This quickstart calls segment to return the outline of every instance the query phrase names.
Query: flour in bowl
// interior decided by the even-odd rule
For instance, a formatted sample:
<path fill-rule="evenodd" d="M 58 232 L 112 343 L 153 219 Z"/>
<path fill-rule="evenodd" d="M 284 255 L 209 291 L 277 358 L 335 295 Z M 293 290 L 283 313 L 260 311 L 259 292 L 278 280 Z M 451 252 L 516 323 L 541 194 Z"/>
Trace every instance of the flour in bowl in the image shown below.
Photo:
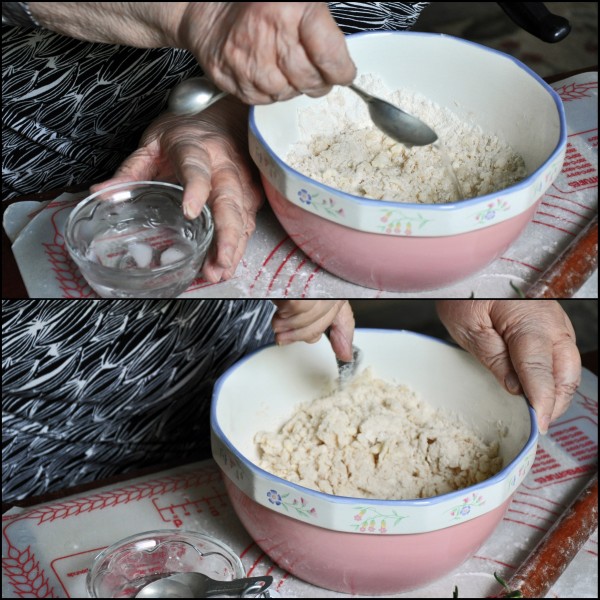
<path fill-rule="evenodd" d="M 336 87 L 329 95 L 300 110 L 298 116 L 301 139 L 292 147 L 286 159 L 288 164 L 308 177 L 335 188 L 355 195 L 381 200 L 436 204 L 458 201 L 455 187 L 437 148 L 433 146 L 407 148 L 388 137 L 372 124 L 365 103 L 346 87 Z M 447 108 L 440 107 L 421 95 L 404 90 L 389 92 L 379 78 L 366 74 L 359 79 L 359 85 L 369 92 L 391 102 L 427 123 L 438 135 L 458 179 L 466 200 L 505 189 L 523 179 L 527 174 L 523 158 L 495 135 L 483 132 L 479 126 L 467 123 Z"/>
<path fill-rule="evenodd" d="M 463 423 L 420 400 L 408 387 L 387 382 L 375 377 L 371 369 L 366 369 L 346 387 L 327 396 L 302 405 L 278 433 L 260 432 L 255 438 L 260 454 L 260 467 L 282 478 L 306 487 L 335 495 L 396 500 L 431 497 L 469 486 L 491 477 L 502 468 L 498 442 L 487 444 Z"/>

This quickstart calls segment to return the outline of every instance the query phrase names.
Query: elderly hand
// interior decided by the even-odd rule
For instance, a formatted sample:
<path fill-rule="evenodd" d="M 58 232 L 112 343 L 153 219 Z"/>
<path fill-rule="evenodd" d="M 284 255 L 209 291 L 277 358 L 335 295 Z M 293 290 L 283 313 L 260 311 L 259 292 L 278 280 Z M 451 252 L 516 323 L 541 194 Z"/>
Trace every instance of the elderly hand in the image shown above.
<path fill-rule="evenodd" d="M 329 12 L 326 2 L 189 2 L 180 20 L 178 35 L 180 44 L 193 53 L 205 72 L 219 88 L 236 96 L 247 104 L 266 104 L 291 98 L 303 92 L 311 96 L 325 95 L 334 84 L 346 85 L 352 82 L 356 74 L 356 69 L 349 55 L 343 34 Z"/>
<path fill-rule="evenodd" d="M 546 434 L 550 422 L 565 412 L 580 381 L 581 371 L 581 360 L 575 341 L 575 334 L 570 321 L 558 302 L 525 300 L 521 301 L 450 301 L 438 301 L 438 312 L 442 321 L 456 342 L 462 347 L 476 356 L 483 365 L 490 369 L 502 386 L 513 394 L 524 393 L 535 410 L 541 432 Z"/>
<path fill-rule="evenodd" d="M 287 99 L 302 93 L 314 96 L 325 95 L 334 84 L 346 85 L 353 81 L 356 71 L 347 49 L 344 37 L 324 2 L 45 2 L 33 2 L 28 5 L 34 17 L 42 26 L 66 35 L 87 41 L 120 44 L 146 48 L 159 47 L 183 48 L 191 52 L 209 77 L 223 90 L 236 96 L 247 104 L 265 104 Z"/>
<path fill-rule="evenodd" d="M 246 141 L 246 108 L 235 99 L 226 98 L 195 117 L 175 117 L 166 113 L 154 121 L 144 133 L 139 148 L 125 160 L 111 179 L 91 187 L 92 192 L 122 181 L 152 180 L 177 181 L 184 187 L 183 208 L 188 219 L 199 215 L 206 202 L 211 209 L 215 226 L 215 242 L 203 266 L 203 275 L 209 281 L 215 283 L 232 277 L 243 255 L 249 238 L 254 231 L 256 214 L 262 202 L 262 194 L 251 170 Z"/>
<path fill-rule="evenodd" d="M 344 361 L 352 361 L 352 343 L 354 332 L 354 316 L 348 300 L 329 301 L 325 300 L 282 300 L 274 302 L 278 310 L 274 316 L 272 322 L 276 343 L 282 345 L 288 344 L 296 341 L 304 341 L 308 343 L 316 343 L 327 329 L 331 327 L 329 337 L 335 356 Z"/>

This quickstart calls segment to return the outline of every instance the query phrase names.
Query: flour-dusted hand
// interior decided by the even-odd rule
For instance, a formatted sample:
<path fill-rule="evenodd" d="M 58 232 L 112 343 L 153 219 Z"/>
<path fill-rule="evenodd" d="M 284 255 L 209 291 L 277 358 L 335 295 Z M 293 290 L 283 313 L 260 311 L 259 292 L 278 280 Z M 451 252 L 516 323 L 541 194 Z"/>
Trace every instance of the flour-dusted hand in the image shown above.
<path fill-rule="evenodd" d="M 325 95 L 334 84 L 346 85 L 354 80 L 356 69 L 349 55 L 344 36 L 329 12 L 326 2 L 189 2 L 181 18 L 178 36 L 180 43 L 194 55 L 206 73 L 219 88 L 236 96 L 247 104 L 265 104 L 288 99 L 303 93 L 313 96 Z"/>
<path fill-rule="evenodd" d="M 334 352 L 339 359 L 347 362 L 352 360 L 352 344 L 354 332 L 354 316 L 348 300 L 280 300 L 273 303 L 277 306 L 277 311 L 274 316 L 272 322 L 276 343 L 283 345 L 298 341 L 303 341 L 309 343 L 316 343 L 325 331 L 330 328 L 329 338 Z"/>
<path fill-rule="evenodd" d="M 444 324 L 457 343 L 477 357 L 482 364 L 490 369 L 500 383 L 512 394 L 525 393 L 536 412 L 541 433 L 546 433 L 550 423 L 566 411 L 579 384 L 581 373 L 581 360 L 575 341 L 575 334 L 570 320 L 558 302 L 525 300 L 485 301 L 448 300 L 438 302 L 438 312 Z"/>
<path fill-rule="evenodd" d="M 228 97 L 199 115 L 190 117 L 175 116 L 165 113 L 152 123 L 142 137 L 139 148 L 125 160 L 111 179 L 91 187 L 93 191 L 124 181 L 155 180 L 178 182 L 184 187 L 184 212 L 188 218 L 196 218 L 206 202 L 210 206 L 214 220 L 216 241 L 203 266 L 203 275 L 210 283 L 232 278 L 244 253 L 249 237 L 254 233 L 257 212 L 262 202 L 262 195 L 255 179 L 248 153 L 245 133 L 247 108 L 237 100 Z"/>

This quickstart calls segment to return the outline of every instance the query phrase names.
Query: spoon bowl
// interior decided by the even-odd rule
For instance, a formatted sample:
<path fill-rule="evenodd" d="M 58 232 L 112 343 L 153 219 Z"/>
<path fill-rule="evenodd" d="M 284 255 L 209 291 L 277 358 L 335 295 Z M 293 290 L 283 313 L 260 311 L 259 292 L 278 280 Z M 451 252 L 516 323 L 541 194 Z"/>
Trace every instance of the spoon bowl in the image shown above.
<path fill-rule="evenodd" d="M 396 141 L 408 147 L 430 145 L 438 140 L 437 134 L 421 120 L 409 114 L 392 104 L 368 93 L 352 84 L 348 87 L 367 103 L 370 116 L 374 124 L 384 133 Z"/>
<path fill-rule="evenodd" d="M 208 79 L 204 77 L 197 77 L 185 80 L 174 87 L 169 96 L 168 105 L 169 111 L 177 115 L 193 115 L 201 112 L 228 94 L 218 88 Z"/>
<path fill-rule="evenodd" d="M 136 598 L 206 598 L 219 595 L 224 595 L 242 597 L 250 592 L 257 595 L 263 592 L 272 584 L 273 578 L 270 576 L 243 578 L 230 581 L 222 581 L 216 580 L 202 573 L 194 572 L 176 574 L 156 580 L 145 586 L 137 593 Z"/>

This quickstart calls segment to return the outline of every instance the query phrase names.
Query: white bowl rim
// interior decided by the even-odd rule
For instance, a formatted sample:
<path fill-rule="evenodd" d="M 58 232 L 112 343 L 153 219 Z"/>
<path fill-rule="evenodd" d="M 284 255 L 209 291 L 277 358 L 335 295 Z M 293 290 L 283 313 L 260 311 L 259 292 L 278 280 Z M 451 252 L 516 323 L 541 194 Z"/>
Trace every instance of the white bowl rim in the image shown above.
<path fill-rule="evenodd" d="M 180 185 L 161 181 L 134 181 L 122 182 L 106 187 L 85 197 L 74 206 L 68 216 L 64 226 L 64 236 L 65 244 L 72 258 L 76 257 L 81 260 L 86 260 L 77 249 L 71 235 L 72 222 L 77 212 L 93 201 L 100 195 L 106 192 L 116 190 L 134 185 L 148 185 L 171 188 L 183 192 L 184 188 Z M 197 246 L 194 253 L 195 258 L 208 250 L 214 236 L 214 223 L 212 214 L 207 204 L 205 204 L 201 213 L 206 223 L 206 244 Z M 127 273 L 129 278 L 145 278 L 175 270 L 187 262 L 190 258 L 183 258 L 166 265 L 157 267 L 150 272 L 137 271 L 133 270 Z M 112 274 L 116 270 L 97 263 L 95 267 L 102 272 Z"/>
<path fill-rule="evenodd" d="M 373 506 L 392 507 L 419 507 L 432 506 L 445 502 L 454 498 L 458 500 L 469 494 L 500 483 L 509 477 L 518 463 L 524 459 L 537 443 L 539 432 L 535 412 L 524 394 L 519 395 L 526 401 L 530 419 L 531 430 L 527 441 L 517 455 L 495 475 L 479 483 L 451 492 L 428 498 L 404 500 L 389 500 L 369 498 L 368 499 L 329 494 L 305 487 L 272 474 L 250 461 L 237 450 L 225 435 L 218 423 L 216 412 L 216 408 L 221 389 L 230 375 L 255 355 L 277 345 L 273 343 L 261 347 L 241 359 L 224 372 L 215 383 L 213 390 L 210 417 L 211 428 L 220 440 L 227 448 L 250 472 L 273 483 L 275 487 L 284 485 L 294 489 L 301 494 L 321 499 L 327 502 L 332 502 L 347 505 L 355 505 L 358 500 L 368 500 L 369 504 Z M 385 334 L 401 334 L 418 337 L 442 344 L 461 351 L 467 352 L 454 343 L 420 333 L 402 329 L 359 328 L 355 331 L 371 332 Z"/>
<path fill-rule="evenodd" d="M 499 192 L 495 192 L 474 198 L 442 204 L 424 204 L 372 199 L 352 194 L 332 187 L 306 176 L 287 164 L 277 155 L 266 141 L 258 129 L 255 119 L 255 107 L 251 106 L 249 117 L 249 127 L 251 132 L 279 167 L 310 185 L 319 187 L 330 193 L 361 205 L 380 208 L 410 209 L 442 211 L 448 212 L 472 207 L 495 200 Z M 511 61 L 535 79 L 550 94 L 556 106 L 560 124 L 560 133 L 557 145 L 545 161 L 533 172 L 521 181 L 502 190 L 503 194 L 520 191 L 525 189 L 534 184 L 540 175 L 560 154 L 567 141 L 567 129 L 566 118 L 562 102 L 556 91 L 536 73 L 526 65 L 514 57 L 495 49 L 450 35 L 424 32 L 398 31 L 371 31 L 351 34 L 346 38 L 355 38 L 375 35 L 380 36 L 408 35 L 413 36 L 443 38 L 451 39 L 464 44 L 475 46 L 480 49 L 500 56 Z"/>

